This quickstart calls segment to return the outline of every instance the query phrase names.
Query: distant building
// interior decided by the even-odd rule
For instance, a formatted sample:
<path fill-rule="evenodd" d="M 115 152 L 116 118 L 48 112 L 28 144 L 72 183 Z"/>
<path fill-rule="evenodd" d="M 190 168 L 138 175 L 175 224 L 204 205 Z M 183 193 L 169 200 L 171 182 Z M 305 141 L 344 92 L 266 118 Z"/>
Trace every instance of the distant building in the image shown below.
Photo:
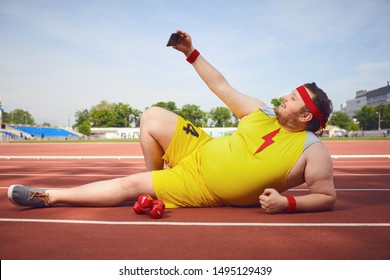
<path fill-rule="evenodd" d="M 6 128 L 5 127 L 5 125 L 3 123 L 3 107 L 2 102 L 0 97 L 0 129 Z"/>
<path fill-rule="evenodd" d="M 390 104 L 390 81 L 388 81 L 387 86 L 380 88 L 368 91 L 364 90 L 357 91 L 354 99 L 348 100 L 341 107 L 341 111 L 347 114 L 351 117 L 353 117 L 356 111 L 360 110 L 364 105 L 370 105 L 375 107 L 381 104 Z"/>

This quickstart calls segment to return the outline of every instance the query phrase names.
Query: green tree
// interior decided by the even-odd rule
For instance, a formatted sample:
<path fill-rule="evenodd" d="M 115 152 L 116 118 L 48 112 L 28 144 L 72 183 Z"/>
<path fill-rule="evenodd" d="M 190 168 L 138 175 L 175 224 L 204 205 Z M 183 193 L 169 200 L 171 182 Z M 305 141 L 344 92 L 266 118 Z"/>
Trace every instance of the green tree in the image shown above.
<path fill-rule="evenodd" d="M 3 123 L 11 123 L 9 115 L 10 114 L 4 111 L 2 113 L 2 119 Z"/>
<path fill-rule="evenodd" d="M 355 112 L 355 118 L 358 120 L 359 124 L 363 130 L 368 130 L 377 129 L 377 121 L 378 117 L 377 115 L 377 111 L 375 107 L 370 105 L 365 105 L 367 106 L 364 106 L 359 110 Z"/>
<path fill-rule="evenodd" d="M 131 113 L 129 116 L 129 125 L 133 127 L 140 127 L 140 119 L 142 112 L 140 110 L 132 108 Z"/>
<path fill-rule="evenodd" d="M 102 100 L 101 102 L 100 100 L 100 103 L 91 107 L 91 111 L 99 110 L 103 110 L 112 111 L 114 105 L 106 100 Z"/>
<path fill-rule="evenodd" d="M 85 109 L 83 110 L 77 111 L 75 114 L 75 125 L 74 123 L 73 128 L 78 128 L 79 126 L 85 122 L 89 123 L 90 115 L 89 110 Z"/>
<path fill-rule="evenodd" d="M 14 124 L 25 125 L 35 125 L 35 121 L 31 114 L 27 111 L 22 109 L 16 109 L 14 110 L 9 112 L 7 116 L 7 122 Z M 5 119 L 4 122 L 6 122 Z"/>
<path fill-rule="evenodd" d="M 340 127 L 341 128 L 348 130 L 350 130 L 353 121 L 350 116 L 340 111 L 335 111 L 337 112 L 333 112 L 329 121 L 328 124 Z"/>
<path fill-rule="evenodd" d="M 390 104 L 382 104 L 376 107 L 376 112 L 378 120 L 379 123 L 380 121 L 380 125 L 381 129 L 388 128 L 390 128 Z"/>
<path fill-rule="evenodd" d="M 85 121 L 79 125 L 78 128 L 79 133 L 81 133 L 85 135 L 90 136 L 91 134 L 91 128 L 90 124 L 86 121 Z"/>
<path fill-rule="evenodd" d="M 237 127 L 239 123 L 240 120 L 239 119 L 235 114 L 232 114 L 233 120 L 233 125 L 231 126 L 236 127 Z"/>
<path fill-rule="evenodd" d="M 361 129 L 359 125 L 359 124 L 354 121 L 350 124 L 350 125 L 348 129 L 346 130 L 356 131 Z"/>
<path fill-rule="evenodd" d="M 85 109 L 76 112 L 76 124 L 72 127 L 77 128 L 85 122 L 89 123 L 93 127 L 128 127 L 132 124 L 136 126 L 139 126 L 141 111 L 134 109 L 128 104 L 122 103 L 110 103 L 104 100 L 99 103 L 99 104 L 92 106 L 90 110 Z"/>
<path fill-rule="evenodd" d="M 177 114 L 179 113 L 179 109 L 177 108 L 176 103 L 172 101 L 167 101 L 169 102 L 159 102 L 151 106 L 155 106 L 160 107 Z"/>
<path fill-rule="evenodd" d="M 115 125 L 113 126 L 118 127 L 129 127 L 130 120 L 130 115 L 132 112 L 132 108 L 127 104 L 121 103 L 117 103 L 119 104 L 113 104 L 114 117 L 115 119 L 114 121 Z"/>
<path fill-rule="evenodd" d="M 279 98 L 273 98 L 271 101 L 271 103 L 275 108 L 282 104 L 283 98 L 281 97 Z"/>
<path fill-rule="evenodd" d="M 212 109 L 211 109 L 209 113 L 209 117 L 210 117 L 215 127 L 232 127 L 232 112 L 226 107 L 217 107 Z"/>
<path fill-rule="evenodd" d="M 196 105 L 187 104 L 182 107 L 183 108 L 179 111 L 179 115 L 181 116 L 185 119 L 191 121 L 195 126 L 202 127 L 207 125 L 207 122 L 206 113 L 200 109 L 200 107 Z"/>
<path fill-rule="evenodd" d="M 116 124 L 114 111 L 113 110 L 103 109 L 92 109 L 90 115 L 90 120 L 92 124 L 92 127 L 115 127 Z"/>
<path fill-rule="evenodd" d="M 115 116 L 113 108 L 113 104 L 112 104 L 105 100 L 102 100 L 99 104 L 92 106 L 90 110 L 90 117 L 89 121 L 90 121 L 92 127 L 111 127 L 115 126 Z"/>

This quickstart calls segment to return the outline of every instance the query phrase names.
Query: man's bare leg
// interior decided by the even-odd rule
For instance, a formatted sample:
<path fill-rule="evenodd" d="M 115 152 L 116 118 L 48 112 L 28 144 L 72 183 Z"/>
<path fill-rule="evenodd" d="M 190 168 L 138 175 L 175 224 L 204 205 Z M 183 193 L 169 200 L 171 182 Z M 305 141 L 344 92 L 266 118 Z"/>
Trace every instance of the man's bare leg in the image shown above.
<path fill-rule="evenodd" d="M 116 206 L 124 202 L 131 201 L 135 201 L 139 195 L 146 193 L 150 194 L 154 198 L 156 197 L 153 186 L 151 172 L 145 172 L 127 176 L 127 177 L 112 179 L 113 180 L 100 181 L 91 183 L 77 187 L 66 189 L 50 189 L 45 192 L 49 195 L 49 199 L 52 205 L 61 204 L 65 204 L 79 206 Z"/>
<path fill-rule="evenodd" d="M 127 201 L 133 201 L 137 199 L 139 195 L 146 193 L 156 197 L 153 186 L 151 170 L 163 169 L 164 165 L 162 158 L 170 143 L 175 131 L 178 119 L 177 115 L 164 109 L 156 107 L 151 107 L 144 112 L 141 119 L 141 143 L 148 172 L 141 173 L 130 175 L 126 177 L 103 181 L 99 181 L 72 188 L 62 189 L 48 189 L 45 193 L 50 205 L 65 204 L 79 206 L 116 206 Z"/>
<path fill-rule="evenodd" d="M 178 116 L 170 111 L 157 107 L 151 107 L 144 111 L 141 118 L 141 144 L 143 151 L 147 171 L 163 169 L 164 165 L 162 158 L 170 143 L 175 132 L 178 120 Z"/>
<path fill-rule="evenodd" d="M 177 115 L 164 109 L 157 107 L 151 107 L 142 114 L 141 121 L 141 144 L 145 159 L 146 167 L 149 172 L 135 174 L 122 178 L 95 182 L 69 189 L 50 189 L 45 192 L 49 194 L 50 203 L 57 204 L 66 204 L 82 206 L 115 206 L 127 201 L 136 200 L 139 195 L 146 193 L 156 197 L 153 186 L 151 170 L 163 169 L 164 165 L 162 157 L 169 145 L 176 129 L 177 121 Z"/>

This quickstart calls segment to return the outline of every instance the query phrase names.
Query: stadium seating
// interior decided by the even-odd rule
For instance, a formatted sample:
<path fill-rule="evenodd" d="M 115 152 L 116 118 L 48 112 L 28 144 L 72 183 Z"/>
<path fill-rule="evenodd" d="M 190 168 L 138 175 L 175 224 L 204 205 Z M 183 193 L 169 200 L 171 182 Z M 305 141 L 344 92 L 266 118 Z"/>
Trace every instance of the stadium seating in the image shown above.
<path fill-rule="evenodd" d="M 52 138 L 58 139 L 73 138 L 77 138 L 80 136 L 79 135 L 61 128 L 43 127 L 18 126 L 9 126 L 14 129 L 30 135 L 33 139 L 34 137 L 38 138 L 42 138 L 42 136 L 46 139 L 54 139 Z"/>

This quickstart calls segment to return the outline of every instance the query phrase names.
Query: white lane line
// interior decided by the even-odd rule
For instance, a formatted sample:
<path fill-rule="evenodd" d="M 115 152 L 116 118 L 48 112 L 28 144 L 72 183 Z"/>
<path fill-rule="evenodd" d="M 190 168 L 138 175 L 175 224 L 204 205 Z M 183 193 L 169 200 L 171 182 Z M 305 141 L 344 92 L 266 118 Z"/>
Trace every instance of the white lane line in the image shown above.
<path fill-rule="evenodd" d="M 66 163 L 63 161 L 57 161 L 43 162 L 31 161 L 27 162 L 23 161 L 24 162 L 7 162 L 6 164 L 2 161 L 1 168 L 12 168 L 19 169 L 26 166 L 31 169 L 42 169 L 43 167 L 46 169 L 61 169 L 65 168 L 70 169 L 72 168 L 77 169 L 89 169 L 102 167 L 107 168 L 128 168 L 134 166 L 141 166 L 141 165 L 145 166 L 145 161 L 129 161 L 125 163 L 121 163 L 107 162 L 106 161 L 100 162 L 86 162 L 78 164 L 68 162 Z M 384 166 L 378 165 L 378 169 Z M 72 164 L 74 165 L 69 165 Z"/>
<path fill-rule="evenodd" d="M 26 173 L 2 173 L 0 176 L 6 176 L 31 177 L 108 177 L 106 176 L 111 177 L 113 176 L 118 177 L 123 177 L 131 175 L 129 174 L 131 173 L 123 174 L 95 174 L 97 173 L 89 174 L 67 174 L 59 173 L 51 174 L 45 173 L 41 174 L 37 173 L 30 173 L 32 174 Z M 144 171 L 145 167 L 133 167 L 130 169 L 140 169 Z"/>
<path fill-rule="evenodd" d="M 361 189 L 357 188 L 350 189 L 340 188 L 336 188 L 336 191 L 362 191 L 366 192 L 375 191 L 390 191 L 390 188 L 386 189 L 387 188 L 368 188 L 370 189 L 364 188 Z M 306 188 L 299 188 L 293 189 L 295 188 L 285 191 L 288 192 L 293 192 L 300 191 L 307 192 L 310 190 Z M 9 186 L 5 186 L 7 187 L 0 187 L 0 190 L 8 190 Z M 62 188 L 49 188 L 52 189 L 64 189 Z"/>
<path fill-rule="evenodd" d="M 0 222 L 39 223 L 52 223 L 75 224 L 82 224 L 105 225 L 145 225 L 152 226 L 150 225 L 169 226 L 201 226 L 206 227 L 210 226 L 215 227 L 389 227 L 390 223 L 242 223 L 220 222 L 160 222 L 158 221 L 146 222 L 126 221 L 128 222 L 120 221 L 107 221 L 85 220 L 71 220 L 49 219 L 24 219 L 4 218 L 0 218 Z"/>
<path fill-rule="evenodd" d="M 344 188 L 337 188 L 334 190 L 339 191 L 362 191 L 366 192 L 377 191 L 390 191 L 390 188 L 361 188 L 363 189 L 355 188 L 348 189 Z M 295 188 L 285 191 L 288 192 L 294 192 L 299 191 L 297 192 L 303 191 L 301 192 L 306 192 L 311 191 L 307 188 L 298 188 L 294 189 Z M 0 189 L 7 190 L 8 190 L 9 186 L 5 186 L 7 187 L 0 187 Z M 50 189 L 64 189 L 62 188 L 58 188 L 50 187 Z"/>
<path fill-rule="evenodd" d="M 65 167 L 71 169 L 71 168 L 78 169 L 89 169 L 102 167 L 107 168 L 130 168 L 136 165 L 145 166 L 145 161 L 133 161 L 125 163 L 127 164 L 125 165 L 122 164 L 113 166 L 107 166 L 107 162 L 98 163 L 94 163 L 94 165 L 88 165 L 88 162 L 81 165 L 65 165 Z M 358 169 L 375 169 L 390 170 L 390 161 L 388 165 L 373 165 L 369 166 L 365 165 L 358 165 L 354 166 L 348 165 L 335 165 L 334 168 L 335 171 L 338 171 L 338 169 L 349 169 L 353 170 Z M 45 169 L 50 169 L 48 170 L 54 169 L 65 168 L 61 165 L 65 163 L 62 161 L 51 161 L 49 167 L 47 162 L 43 163 Z M 32 166 L 27 167 L 33 169 L 42 169 L 41 165 L 35 161 L 33 162 L 22 162 L 25 166 L 29 164 L 35 164 Z M 16 162 L 12 164 L 2 164 L 0 168 L 12 168 L 19 169 L 21 168 L 20 164 L 16 164 Z"/>
<path fill-rule="evenodd" d="M 390 173 L 388 174 L 369 173 L 336 173 L 332 176 L 336 177 L 349 176 L 373 176 L 377 177 L 384 176 L 390 176 Z"/>
<path fill-rule="evenodd" d="M 85 159 L 119 159 L 117 160 L 124 159 L 142 159 L 145 157 L 143 156 L 42 156 L 38 155 L 30 156 L 14 156 L 10 155 L 8 156 L 0 156 L 0 159 L 5 159 L 9 160 L 14 159 L 59 159 L 74 160 L 76 159 L 80 160 Z"/>
<path fill-rule="evenodd" d="M 343 165 L 338 165 L 333 167 L 335 168 L 333 169 L 375 169 L 379 168 L 384 169 L 389 169 L 390 171 L 390 165 L 386 166 L 387 165 L 376 165 L 372 166 L 362 165 L 347 165 L 349 166 Z"/>
<path fill-rule="evenodd" d="M 331 157 L 335 159 L 348 158 L 389 158 L 390 160 L 390 154 L 386 154 L 382 155 L 331 155 Z"/>
<path fill-rule="evenodd" d="M 145 157 L 141 156 L 44 156 L 40 155 L 24 156 L 17 156 L 10 155 L 6 156 L 0 156 L 0 159 L 9 159 L 7 160 L 14 159 L 71 159 L 69 160 L 77 159 L 81 160 L 82 159 L 142 159 Z M 381 155 L 331 155 L 331 157 L 335 159 L 354 158 L 386 158 L 390 159 L 390 154 L 385 154 Z"/>
<path fill-rule="evenodd" d="M 130 175 L 130 173 L 122 174 L 69 174 L 57 173 L 53 174 L 43 173 L 42 174 L 38 173 L 1 173 L 0 176 L 8 176 L 29 177 L 100 177 L 113 176 L 122 177 Z M 333 175 L 335 176 L 333 177 L 349 177 L 353 176 L 360 177 L 380 177 L 384 176 L 385 177 L 390 176 L 390 172 L 389 174 L 381 174 L 369 173 L 365 174 L 355 173 L 343 173 L 337 174 L 337 173 Z M 143 170 L 146 168 L 143 166 L 141 167 L 131 167 L 132 170 L 137 169 Z"/>
<path fill-rule="evenodd" d="M 374 191 L 390 191 L 390 188 L 373 188 L 369 189 L 361 188 L 363 189 L 356 188 L 352 189 L 339 188 L 334 189 L 338 192 L 341 191 L 363 191 L 367 192 Z M 305 191 L 307 192 L 311 190 L 304 188 L 295 189 L 293 188 L 286 191 L 290 192 L 301 191 Z"/>

